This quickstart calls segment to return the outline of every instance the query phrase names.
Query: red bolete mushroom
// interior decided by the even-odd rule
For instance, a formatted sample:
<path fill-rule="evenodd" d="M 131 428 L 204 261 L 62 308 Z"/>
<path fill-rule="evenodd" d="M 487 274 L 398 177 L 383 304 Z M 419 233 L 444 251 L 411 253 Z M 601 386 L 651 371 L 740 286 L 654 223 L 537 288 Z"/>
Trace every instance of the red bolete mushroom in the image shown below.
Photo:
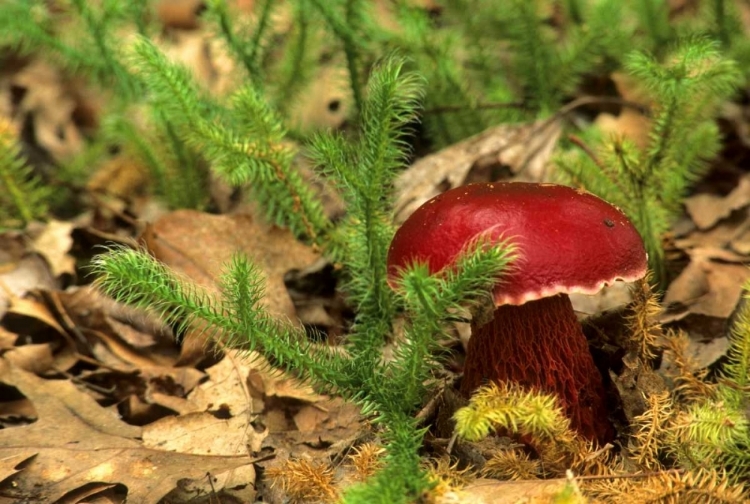
<path fill-rule="evenodd" d="M 483 383 L 511 381 L 556 395 L 575 430 L 587 439 L 603 443 L 612 439 L 613 430 L 608 418 L 603 383 L 567 294 L 574 292 L 592 294 L 617 280 L 633 281 L 644 276 L 647 270 L 647 257 L 641 237 L 622 211 L 590 193 L 559 185 L 516 182 L 476 184 L 455 188 L 433 198 L 416 210 L 398 230 L 390 246 L 388 257 L 389 278 L 396 279 L 402 269 L 415 262 L 425 262 L 433 273 L 451 266 L 456 257 L 479 238 L 495 243 L 504 240 L 516 247 L 517 257 L 493 290 L 496 311 L 492 320 L 482 325 L 472 322 L 472 334 L 468 347 L 461 390 L 466 396 Z"/>

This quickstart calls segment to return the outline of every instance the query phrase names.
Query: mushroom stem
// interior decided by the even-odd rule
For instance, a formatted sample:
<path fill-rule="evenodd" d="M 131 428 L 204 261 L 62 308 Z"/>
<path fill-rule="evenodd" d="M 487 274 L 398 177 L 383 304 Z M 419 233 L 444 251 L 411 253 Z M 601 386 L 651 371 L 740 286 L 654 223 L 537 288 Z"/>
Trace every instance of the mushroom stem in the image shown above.
<path fill-rule="evenodd" d="M 604 444 L 612 440 L 614 431 L 608 419 L 604 389 L 600 374 L 589 351 L 588 344 L 567 295 L 559 295 L 528 302 L 520 306 L 502 305 L 495 309 L 493 320 L 479 327 L 472 326 L 472 336 L 469 340 L 461 390 L 467 397 L 479 386 L 488 382 L 515 382 L 529 388 L 535 388 L 557 396 L 574 430 L 580 433 L 584 438 Z"/>

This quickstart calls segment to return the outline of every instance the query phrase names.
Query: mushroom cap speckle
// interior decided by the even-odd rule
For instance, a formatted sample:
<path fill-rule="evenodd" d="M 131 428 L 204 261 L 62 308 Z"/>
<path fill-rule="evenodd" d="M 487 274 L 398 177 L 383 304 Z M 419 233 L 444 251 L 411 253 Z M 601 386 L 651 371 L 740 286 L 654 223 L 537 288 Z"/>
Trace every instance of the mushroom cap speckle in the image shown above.
<path fill-rule="evenodd" d="M 520 305 L 530 301 L 559 294 L 579 293 L 592 294 L 617 280 L 633 281 L 644 276 L 647 270 L 647 255 L 640 235 L 621 210 L 592 194 L 561 185 L 512 182 L 506 183 L 471 184 L 450 190 L 427 201 L 408 218 L 394 236 L 388 254 L 388 271 L 391 284 L 397 278 L 401 269 L 416 261 L 425 262 L 433 274 L 451 265 L 456 257 L 479 239 L 486 239 L 493 243 L 504 240 L 516 247 L 517 257 L 494 290 L 495 305 Z"/>

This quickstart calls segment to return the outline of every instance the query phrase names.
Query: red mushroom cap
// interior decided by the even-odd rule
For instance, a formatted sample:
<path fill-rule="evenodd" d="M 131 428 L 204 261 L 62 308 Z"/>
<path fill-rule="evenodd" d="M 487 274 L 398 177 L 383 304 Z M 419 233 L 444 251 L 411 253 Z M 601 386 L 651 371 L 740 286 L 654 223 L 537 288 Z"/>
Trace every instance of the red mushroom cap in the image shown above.
<path fill-rule="evenodd" d="M 404 223 L 393 238 L 388 255 L 388 275 L 393 281 L 399 274 L 399 270 L 416 261 L 426 262 L 433 273 L 451 265 L 457 256 L 476 240 L 482 238 L 495 242 L 506 240 L 515 246 L 519 257 L 494 291 L 495 305 L 520 305 L 530 301 L 559 294 L 579 293 L 592 294 L 617 280 L 632 281 L 643 277 L 647 270 L 647 255 L 640 235 L 621 210 L 590 193 L 559 185 L 514 182 L 505 183 L 473 184 L 452 189 L 431 199 L 416 210 Z"/>

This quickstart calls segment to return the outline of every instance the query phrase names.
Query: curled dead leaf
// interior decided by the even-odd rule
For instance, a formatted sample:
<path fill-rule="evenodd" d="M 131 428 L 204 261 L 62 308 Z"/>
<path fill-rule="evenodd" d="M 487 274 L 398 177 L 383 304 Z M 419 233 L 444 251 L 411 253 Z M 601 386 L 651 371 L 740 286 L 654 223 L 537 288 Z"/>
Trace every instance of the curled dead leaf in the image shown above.
<path fill-rule="evenodd" d="M 445 191 L 464 184 L 474 166 L 492 159 L 494 163 L 509 167 L 510 171 L 520 180 L 540 181 L 544 180 L 546 167 L 560 134 L 561 128 L 559 121 L 549 120 L 529 124 L 497 126 L 418 160 L 394 181 L 397 195 L 394 207 L 394 221 L 398 224 L 402 223 L 414 210 L 431 198 Z"/>

